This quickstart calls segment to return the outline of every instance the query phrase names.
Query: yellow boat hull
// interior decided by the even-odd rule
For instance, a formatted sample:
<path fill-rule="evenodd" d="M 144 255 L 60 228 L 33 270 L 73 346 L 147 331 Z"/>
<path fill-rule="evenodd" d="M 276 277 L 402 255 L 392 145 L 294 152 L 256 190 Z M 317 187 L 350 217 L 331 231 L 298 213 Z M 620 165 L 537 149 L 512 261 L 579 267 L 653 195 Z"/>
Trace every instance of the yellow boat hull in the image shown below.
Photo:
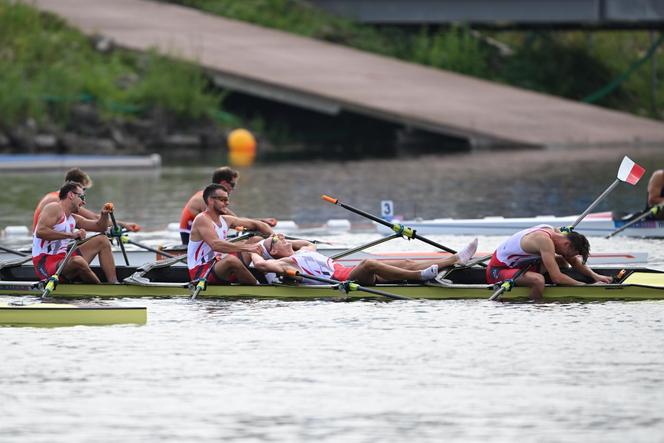
<path fill-rule="evenodd" d="M 90 305 L 81 305 L 50 303 L 37 303 L 22 305 L 14 305 L 6 303 L 0 303 L 0 325 L 25 326 L 59 326 L 92 325 L 135 324 L 145 324 L 147 320 L 147 309 L 143 307 L 114 307 Z"/>

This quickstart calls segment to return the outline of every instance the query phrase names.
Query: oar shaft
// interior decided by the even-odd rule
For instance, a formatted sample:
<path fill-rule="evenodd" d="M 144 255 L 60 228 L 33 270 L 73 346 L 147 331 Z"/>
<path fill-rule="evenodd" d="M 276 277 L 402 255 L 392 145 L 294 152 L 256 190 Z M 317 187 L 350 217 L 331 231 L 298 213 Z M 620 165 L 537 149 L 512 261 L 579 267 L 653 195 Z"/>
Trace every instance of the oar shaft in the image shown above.
<path fill-rule="evenodd" d="M 644 219 L 651 214 L 657 214 L 661 209 L 663 205 L 657 205 L 651 208 L 650 208 L 636 218 L 627 223 L 621 227 L 617 229 L 604 238 L 610 238 L 615 235 L 616 235 Z"/>
<path fill-rule="evenodd" d="M 510 279 L 511 283 L 508 281 L 503 282 L 499 288 L 490 296 L 489 300 L 492 301 L 497 300 L 502 294 L 508 290 L 511 290 L 511 287 L 516 284 L 517 280 L 530 269 L 530 265 L 522 268 Z"/>
<path fill-rule="evenodd" d="M 0 250 L 1 250 L 5 252 L 21 256 L 27 257 L 30 254 L 25 253 L 9 248 L 2 246 L 0 246 Z"/>
<path fill-rule="evenodd" d="M 376 240 L 354 248 L 343 251 L 329 257 L 334 260 L 345 257 L 354 253 L 365 249 L 385 242 L 393 239 L 401 237 L 399 234 L 393 234 L 393 235 Z"/>
<path fill-rule="evenodd" d="M 42 293 L 41 297 L 42 299 L 49 295 L 53 291 L 54 291 L 60 276 L 73 253 L 78 247 L 87 241 L 101 234 L 96 234 L 92 236 L 82 240 L 76 241 L 74 243 L 70 248 L 62 261 L 59 265 L 55 273 L 49 279 Z"/>
<path fill-rule="evenodd" d="M 190 299 L 195 300 L 199 293 L 207 288 L 207 280 L 209 276 L 213 271 L 213 270 L 218 260 L 215 256 L 215 258 L 203 276 L 197 283 Z"/>
<path fill-rule="evenodd" d="M 349 282 L 348 287 L 350 291 L 357 290 L 377 295 L 388 298 L 402 300 L 410 300 L 410 298 L 362 286 L 355 283 Z M 321 277 L 299 272 L 300 271 L 287 272 L 287 275 L 292 278 L 300 279 L 300 280 L 304 278 L 334 285 L 343 285 L 347 282 L 342 282 L 332 279 Z"/>
<path fill-rule="evenodd" d="M 386 221 L 378 217 L 366 212 L 351 206 L 345 204 L 334 198 L 327 195 L 322 195 L 322 199 L 336 205 L 340 206 L 350 211 L 363 216 L 376 222 L 388 227 L 392 228 L 393 224 Z"/>
<path fill-rule="evenodd" d="M 620 180 L 616 179 L 600 196 L 596 198 L 594 202 L 590 204 L 586 210 L 578 217 L 571 227 L 571 229 L 575 228 L 597 205 L 601 201 L 620 183 Z"/>
<path fill-rule="evenodd" d="M 415 231 L 408 227 L 398 224 L 394 224 L 366 212 L 343 203 L 334 198 L 323 194 L 322 199 L 331 203 L 342 207 L 359 215 L 361 215 L 378 223 L 388 227 L 396 233 L 400 235 L 404 235 L 409 238 L 417 239 L 423 242 L 452 254 L 456 254 L 457 251 L 421 236 L 416 233 Z"/>
<path fill-rule="evenodd" d="M 171 254 L 167 253 L 162 250 L 155 249 L 153 248 L 138 242 L 128 239 L 127 242 L 134 245 L 144 249 L 148 251 L 156 253 L 168 258 L 172 258 L 176 257 Z"/>
<path fill-rule="evenodd" d="M 124 247 L 124 243 L 122 242 L 121 238 L 118 238 L 118 243 L 121 249 L 125 263 L 128 267 L 129 265 L 129 261 Z M 112 222 L 114 231 L 117 233 L 121 232 L 118 225 L 113 212 L 111 211 L 109 214 Z"/>

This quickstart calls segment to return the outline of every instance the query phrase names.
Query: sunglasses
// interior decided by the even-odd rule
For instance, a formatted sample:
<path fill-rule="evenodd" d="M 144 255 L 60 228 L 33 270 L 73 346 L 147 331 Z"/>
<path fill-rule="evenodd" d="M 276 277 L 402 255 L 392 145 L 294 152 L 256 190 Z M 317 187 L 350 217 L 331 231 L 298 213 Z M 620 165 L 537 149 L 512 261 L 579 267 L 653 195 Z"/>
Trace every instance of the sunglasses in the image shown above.
<path fill-rule="evenodd" d="M 279 239 L 277 235 L 273 235 L 271 238 L 271 241 L 269 250 L 272 251 L 275 245 L 279 240 Z"/>
<path fill-rule="evenodd" d="M 223 202 L 228 202 L 229 200 L 229 198 L 228 197 L 220 196 L 210 196 L 210 198 Z"/>
<path fill-rule="evenodd" d="M 72 191 L 71 192 L 76 195 L 83 201 L 85 201 L 85 193 L 79 193 Z"/>

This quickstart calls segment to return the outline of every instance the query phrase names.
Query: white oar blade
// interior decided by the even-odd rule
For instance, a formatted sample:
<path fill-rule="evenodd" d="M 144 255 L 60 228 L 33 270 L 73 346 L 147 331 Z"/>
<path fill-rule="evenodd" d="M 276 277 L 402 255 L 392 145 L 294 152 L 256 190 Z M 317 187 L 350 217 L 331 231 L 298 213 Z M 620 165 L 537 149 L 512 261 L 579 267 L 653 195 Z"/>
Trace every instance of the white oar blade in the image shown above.
<path fill-rule="evenodd" d="M 617 178 L 622 181 L 628 183 L 632 185 L 636 185 L 642 176 L 644 175 L 645 169 L 630 159 L 629 157 L 625 156 L 622 161 L 618 171 Z"/>

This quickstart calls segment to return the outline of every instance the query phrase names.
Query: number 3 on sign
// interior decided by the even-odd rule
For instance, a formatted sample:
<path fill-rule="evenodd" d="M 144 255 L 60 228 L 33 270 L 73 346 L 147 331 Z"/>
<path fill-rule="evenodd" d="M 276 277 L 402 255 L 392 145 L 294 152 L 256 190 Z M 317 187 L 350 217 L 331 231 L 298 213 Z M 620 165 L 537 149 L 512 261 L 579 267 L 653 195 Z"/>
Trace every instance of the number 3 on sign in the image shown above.
<path fill-rule="evenodd" d="M 389 220 L 393 218 L 394 214 L 393 213 L 393 201 L 389 200 L 385 200 L 381 201 L 381 214 L 382 218 Z"/>

